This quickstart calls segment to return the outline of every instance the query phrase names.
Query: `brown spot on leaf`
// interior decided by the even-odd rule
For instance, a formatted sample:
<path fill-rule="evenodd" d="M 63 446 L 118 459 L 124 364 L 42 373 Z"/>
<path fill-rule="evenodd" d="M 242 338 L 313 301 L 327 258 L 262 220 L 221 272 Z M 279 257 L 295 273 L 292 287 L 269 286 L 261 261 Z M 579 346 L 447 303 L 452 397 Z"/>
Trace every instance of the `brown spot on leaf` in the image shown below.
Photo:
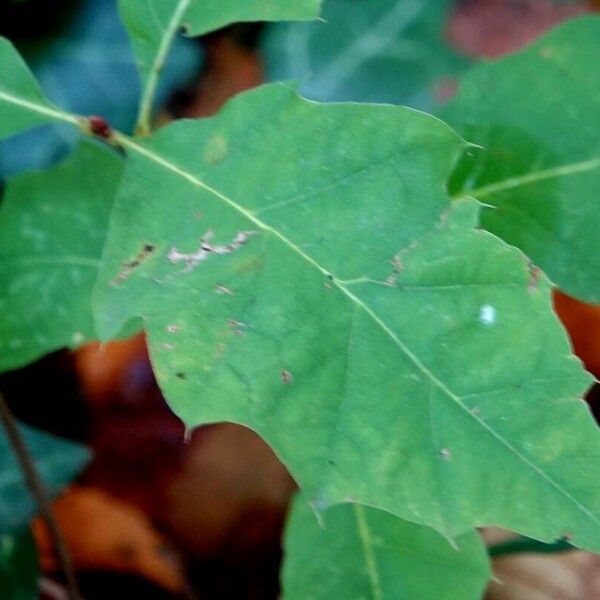
<path fill-rule="evenodd" d="M 244 329 L 246 326 L 246 324 L 235 320 L 234 319 L 230 319 L 227 321 L 227 325 L 231 327 L 233 330 L 234 334 L 240 336 L 244 335 Z"/>
<path fill-rule="evenodd" d="M 541 275 L 541 270 L 537 267 L 533 265 L 530 265 L 529 270 L 529 275 L 528 290 L 530 293 L 535 291 L 537 289 Z"/>
<path fill-rule="evenodd" d="M 281 378 L 283 382 L 283 383 L 287 385 L 292 383 L 293 381 L 293 376 L 291 372 L 287 370 L 282 370 L 281 374 Z"/>

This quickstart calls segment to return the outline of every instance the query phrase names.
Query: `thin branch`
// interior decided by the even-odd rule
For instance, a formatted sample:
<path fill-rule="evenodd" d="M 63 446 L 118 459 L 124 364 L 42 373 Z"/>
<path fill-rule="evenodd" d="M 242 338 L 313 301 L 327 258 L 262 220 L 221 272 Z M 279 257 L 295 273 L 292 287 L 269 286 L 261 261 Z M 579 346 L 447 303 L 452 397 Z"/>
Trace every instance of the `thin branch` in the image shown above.
<path fill-rule="evenodd" d="M 47 105 L 40 101 L 36 102 L 27 100 L 4 91 L 0 91 L 0 101 L 15 105 L 26 110 L 43 115 L 59 121 L 65 122 L 78 127 L 82 126 L 82 119 L 76 115 Z"/>
<path fill-rule="evenodd" d="M 8 439 L 18 460 L 28 488 L 37 503 L 39 514 L 45 523 L 55 548 L 59 563 L 65 577 L 70 600 L 81 600 L 81 598 L 70 557 L 65 543 L 51 509 L 51 503 L 46 489 L 35 467 L 33 459 L 18 428 L 15 420 L 2 393 L 0 391 L 0 419 L 6 431 Z"/>
<path fill-rule="evenodd" d="M 141 135 L 148 135 L 151 131 L 151 121 L 153 105 L 158 85 L 159 78 L 164 66 L 175 37 L 180 27 L 185 13 L 190 3 L 190 0 L 180 0 L 177 5 L 163 33 L 147 79 L 140 100 L 136 130 L 136 134 Z"/>

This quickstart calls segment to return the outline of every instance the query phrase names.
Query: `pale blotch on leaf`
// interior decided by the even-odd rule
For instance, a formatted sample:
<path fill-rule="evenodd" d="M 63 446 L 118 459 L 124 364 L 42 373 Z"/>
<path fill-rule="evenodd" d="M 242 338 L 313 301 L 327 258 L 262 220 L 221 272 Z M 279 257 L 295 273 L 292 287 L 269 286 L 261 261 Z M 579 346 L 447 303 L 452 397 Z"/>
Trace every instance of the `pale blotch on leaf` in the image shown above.
<path fill-rule="evenodd" d="M 496 310 L 493 306 L 486 304 L 480 308 L 479 318 L 480 322 L 485 325 L 490 326 L 494 324 L 496 320 Z"/>
<path fill-rule="evenodd" d="M 228 143 L 226 138 L 221 134 L 215 133 L 208 141 L 204 149 L 203 158 L 206 163 L 210 165 L 215 165 L 221 162 L 226 157 L 228 150 Z"/>
<path fill-rule="evenodd" d="M 76 345 L 82 344 L 81 343 L 85 340 L 84 336 L 81 332 L 77 331 L 73 333 L 72 338 L 72 343 Z"/>

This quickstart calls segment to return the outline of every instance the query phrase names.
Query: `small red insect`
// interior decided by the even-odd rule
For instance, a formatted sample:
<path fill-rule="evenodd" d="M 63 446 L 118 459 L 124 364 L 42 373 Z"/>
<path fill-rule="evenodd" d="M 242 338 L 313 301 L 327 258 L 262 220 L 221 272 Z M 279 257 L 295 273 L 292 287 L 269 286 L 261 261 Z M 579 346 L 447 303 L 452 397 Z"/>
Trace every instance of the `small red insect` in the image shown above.
<path fill-rule="evenodd" d="M 113 132 L 112 128 L 104 118 L 99 116 L 90 116 L 88 119 L 90 130 L 93 134 L 101 138 L 105 139 L 109 139 Z"/>

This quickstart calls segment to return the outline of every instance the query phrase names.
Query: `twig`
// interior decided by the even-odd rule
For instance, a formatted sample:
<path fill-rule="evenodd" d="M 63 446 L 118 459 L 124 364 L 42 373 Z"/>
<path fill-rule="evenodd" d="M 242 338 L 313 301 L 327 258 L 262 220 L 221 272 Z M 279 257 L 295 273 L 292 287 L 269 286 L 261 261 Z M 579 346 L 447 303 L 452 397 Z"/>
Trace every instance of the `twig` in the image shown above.
<path fill-rule="evenodd" d="M 190 0 L 179 0 L 175 6 L 170 19 L 162 33 L 159 45 L 157 49 L 154 57 L 141 94 L 136 127 L 136 134 L 141 135 L 149 135 L 151 130 L 150 123 L 153 104 L 157 89 L 160 75 L 163 69 L 173 42 L 181 25 L 185 13 L 190 4 Z"/>
<path fill-rule="evenodd" d="M 70 557 L 65 543 L 51 509 L 51 503 L 44 485 L 36 469 L 32 458 L 22 436 L 17 427 L 15 419 L 10 410 L 4 396 L 0 391 L 0 419 L 6 431 L 9 441 L 21 467 L 28 488 L 37 503 L 39 514 L 45 523 L 55 548 L 59 563 L 65 577 L 70 600 L 81 600 L 81 598 Z"/>

